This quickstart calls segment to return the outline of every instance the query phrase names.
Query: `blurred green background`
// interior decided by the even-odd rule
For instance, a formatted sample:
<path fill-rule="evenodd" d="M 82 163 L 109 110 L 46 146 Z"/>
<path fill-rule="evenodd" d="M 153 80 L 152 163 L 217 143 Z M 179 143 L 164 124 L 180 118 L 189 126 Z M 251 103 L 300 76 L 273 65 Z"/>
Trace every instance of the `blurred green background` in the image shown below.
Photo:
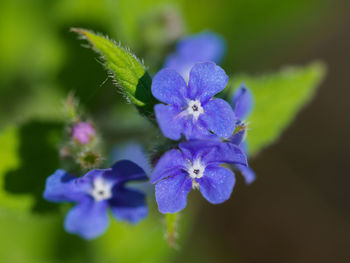
<path fill-rule="evenodd" d="M 269 0 L 193 1 L 121 0 L 1 0 L 0 5 L 0 146 L 0 202 L 0 262 L 8 263 L 73 262 L 307 262 L 350 262 L 347 249 L 350 243 L 348 155 L 350 126 L 347 82 L 349 84 L 350 5 L 348 0 L 293 0 L 281 1 Z M 315 59 L 321 59 L 327 63 L 329 72 L 315 99 L 307 106 L 277 143 L 260 153 L 251 163 L 258 176 L 257 182 L 248 187 L 240 179 L 230 200 L 221 206 L 212 206 L 199 198 L 186 209 L 190 219 L 185 214 L 181 219 L 179 250 L 169 249 L 163 238 L 163 221 L 154 206 L 150 218 L 135 227 L 114 222 L 106 235 L 90 243 L 65 233 L 62 229 L 63 214 L 56 211 L 68 209 L 47 203 L 41 199 L 44 179 L 60 165 L 57 152 L 63 125 L 62 104 L 69 91 L 73 90 L 83 106 L 96 122 L 110 145 L 130 139 L 139 138 L 147 142 L 149 125 L 135 114 L 133 107 L 125 103 L 100 64 L 95 53 L 83 47 L 77 36 L 69 31 L 70 27 L 84 27 L 103 33 L 131 48 L 138 56 L 143 58 L 153 74 L 161 66 L 164 56 L 179 37 L 209 29 L 222 35 L 227 41 L 228 50 L 223 66 L 230 75 L 244 72 L 251 74 L 274 71 L 285 65 L 303 65 Z"/>

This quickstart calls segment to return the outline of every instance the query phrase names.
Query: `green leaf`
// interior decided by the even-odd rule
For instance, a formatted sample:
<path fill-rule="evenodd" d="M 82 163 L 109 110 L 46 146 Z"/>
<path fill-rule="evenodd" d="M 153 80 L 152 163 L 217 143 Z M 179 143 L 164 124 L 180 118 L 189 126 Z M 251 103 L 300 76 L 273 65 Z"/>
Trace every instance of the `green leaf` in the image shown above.
<path fill-rule="evenodd" d="M 153 111 L 153 107 L 156 101 L 152 95 L 151 90 L 151 86 L 152 80 L 143 63 L 133 54 L 113 41 L 87 30 L 77 28 L 73 28 L 72 31 L 76 32 L 88 40 L 91 44 L 94 50 L 100 54 L 105 63 L 105 66 L 114 78 L 118 86 L 121 87 L 123 94 L 139 109 L 141 113 L 147 116 L 152 116 Z"/>
<path fill-rule="evenodd" d="M 255 101 L 255 106 L 251 115 L 248 119 L 249 125 L 249 132 L 248 136 L 249 150 L 252 155 L 258 153 L 261 149 L 277 140 L 283 131 L 293 120 L 298 113 L 312 98 L 325 75 L 326 71 L 325 64 L 316 62 L 304 67 L 294 67 L 290 66 L 284 68 L 278 72 L 259 76 L 240 75 L 233 77 L 230 83 L 231 87 L 235 89 L 244 81 L 253 93 Z M 233 91 L 232 89 L 229 94 L 232 95 Z"/>

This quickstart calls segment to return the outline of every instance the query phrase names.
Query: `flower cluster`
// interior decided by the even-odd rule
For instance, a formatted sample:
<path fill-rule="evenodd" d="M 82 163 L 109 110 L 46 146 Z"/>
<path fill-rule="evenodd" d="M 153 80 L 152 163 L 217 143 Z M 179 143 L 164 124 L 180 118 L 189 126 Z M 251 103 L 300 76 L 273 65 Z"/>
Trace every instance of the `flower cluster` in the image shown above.
<path fill-rule="evenodd" d="M 223 69 L 212 62 L 195 63 L 190 72 L 188 85 L 179 73 L 171 69 L 163 69 L 154 77 L 152 85 L 152 92 L 155 97 L 165 104 L 159 104 L 155 106 L 156 119 L 164 136 L 174 140 L 179 140 L 183 134 L 187 140 L 180 143 L 177 149 L 173 149 L 164 154 L 157 163 L 152 176 L 151 182 L 155 184 L 156 198 L 160 212 L 165 213 L 174 213 L 180 211 L 186 206 L 188 193 L 193 189 L 199 189 L 204 198 L 211 203 L 216 204 L 226 201 L 231 195 L 235 181 L 234 173 L 228 169 L 221 166 L 223 164 L 233 164 L 239 167 L 247 167 L 246 157 L 239 143 L 224 142 L 220 139 L 228 139 L 235 135 L 234 133 L 236 125 L 240 123 L 231 106 L 226 101 L 212 97 L 222 91 L 228 82 L 228 78 Z"/>
<path fill-rule="evenodd" d="M 52 202 L 68 202 L 77 204 L 67 213 L 64 225 L 67 232 L 79 235 L 86 239 L 93 239 L 104 233 L 109 225 L 109 209 L 115 219 L 135 224 L 147 216 L 148 212 L 145 199 L 145 195 L 142 191 L 130 188 L 126 184 L 131 181 L 144 181 L 152 174 L 151 183 L 155 185 L 156 199 L 160 213 L 177 213 L 186 207 L 188 194 L 192 189 L 198 190 L 207 201 L 213 204 L 219 204 L 229 199 L 235 184 L 235 174 L 230 168 L 238 169 L 249 184 L 255 179 L 255 175 L 247 163 L 246 130 L 247 124 L 244 120 L 252 109 L 253 99 L 249 90 L 243 85 L 234 93 L 231 105 L 223 99 L 215 96 L 223 92 L 228 82 L 228 77 L 223 69 L 214 63 L 220 61 L 224 53 L 225 45 L 222 39 L 213 33 L 206 32 L 185 39 L 178 44 L 176 52 L 170 55 L 165 63 L 167 67 L 158 72 L 153 79 L 151 89 L 153 96 L 160 102 L 153 107 L 158 126 L 165 137 L 178 142 L 176 147 L 167 147 L 168 151 L 156 161 L 153 171 L 145 157 L 143 149 L 136 145 L 130 145 L 123 149 L 118 148 L 113 151 L 112 156 L 116 163 L 109 169 L 95 169 L 102 159 L 94 150 L 99 139 L 93 122 L 82 121 L 77 114 L 77 108 L 72 96 L 69 97 L 68 109 L 71 117 L 69 139 L 69 147 L 64 148 L 68 156 L 76 157 L 82 168 L 89 171 L 81 177 L 74 176 L 60 169 L 47 178 L 44 194 L 45 199 Z"/>

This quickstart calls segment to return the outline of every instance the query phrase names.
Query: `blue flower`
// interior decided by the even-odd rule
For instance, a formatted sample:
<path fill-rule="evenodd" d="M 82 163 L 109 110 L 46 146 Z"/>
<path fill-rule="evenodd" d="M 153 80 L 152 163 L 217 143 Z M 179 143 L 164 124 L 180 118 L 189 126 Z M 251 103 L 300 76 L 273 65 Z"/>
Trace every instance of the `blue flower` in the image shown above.
<path fill-rule="evenodd" d="M 126 221 L 135 224 L 147 216 L 148 210 L 145 201 L 145 196 L 142 192 L 131 189 L 125 186 L 126 182 L 137 180 L 146 180 L 147 177 L 142 169 L 132 162 L 125 160 L 116 163 L 112 168 L 106 169 L 98 169 L 92 170 L 82 177 L 78 178 L 70 175 L 63 170 L 57 170 L 54 174 L 47 178 L 44 194 L 44 198 L 49 201 L 56 202 L 72 202 L 78 204 L 70 210 L 65 219 L 64 226 L 67 232 L 79 235 L 86 239 L 92 239 L 97 237 L 105 232 L 109 224 L 108 208 L 110 208 L 114 217 L 119 220 Z"/>
<path fill-rule="evenodd" d="M 249 116 L 253 108 L 254 102 L 253 96 L 250 90 L 243 84 L 235 91 L 232 100 L 232 104 L 236 118 L 237 116 L 236 123 L 236 128 L 238 131 L 232 135 L 229 139 L 230 142 L 238 146 L 248 155 L 248 149 L 246 141 L 245 142 L 246 136 L 246 125 L 244 119 Z M 249 184 L 255 180 L 256 176 L 253 170 L 248 166 L 244 166 L 239 164 L 235 164 L 234 167 L 235 168 L 240 171 L 240 172 L 244 178 L 246 183 Z"/>
<path fill-rule="evenodd" d="M 157 73 L 153 79 L 152 86 L 152 94 L 159 100 L 167 104 L 157 104 L 155 107 L 155 113 L 157 121 L 161 130 L 165 136 L 171 139 L 176 140 L 180 139 L 183 133 L 187 139 L 197 139 L 202 138 L 211 134 L 211 132 L 221 137 L 227 138 L 233 133 L 235 126 L 235 118 L 234 113 L 231 107 L 226 101 L 212 97 L 224 89 L 228 81 L 228 77 L 225 73 L 224 70 L 212 62 L 196 63 L 191 70 L 189 82 L 187 86 L 183 78 L 174 70 L 168 69 L 164 69 Z"/>
<path fill-rule="evenodd" d="M 158 204 L 159 211 L 162 213 L 175 213 L 185 208 L 187 201 L 187 196 L 193 187 L 199 190 L 204 198 L 213 204 L 219 204 L 230 198 L 235 182 L 235 177 L 232 171 L 221 166 L 224 163 L 247 165 L 245 156 L 240 148 L 230 143 L 225 143 L 213 141 L 199 141 L 193 141 L 183 142 L 179 144 L 179 149 L 173 149 L 164 154 L 157 163 L 153 172 L 151 183 L 155 183 L 156 200 Z"/>
<path fill-rule="evenodd" d="M 203 32 L 198 34 L 187 37 L 178 42 L 175 53 L 170 54 L 166 59 L 164 67 L 174 69 L 188 82 L 190 69 L 192 68 L 195 63 L 199 62 L 208 61 L 212 61 L 218 64 L 220 63 L 225 53 L 226 45 L 224 39 L 220 36 L 214 33 L 210 32 Z"/>
<path fill-rule="evenodd" d="M 248 117 L 252 110 L 253 110 L 254 104 L 254 100 L 253 96 L 251 92 L 246 86 L 243 82 L 238 89 L 237 89 L 233 95 L 232 100 L 232 105 L 236 116 L 238 120 L 242 122 L 244 118 Z"/>

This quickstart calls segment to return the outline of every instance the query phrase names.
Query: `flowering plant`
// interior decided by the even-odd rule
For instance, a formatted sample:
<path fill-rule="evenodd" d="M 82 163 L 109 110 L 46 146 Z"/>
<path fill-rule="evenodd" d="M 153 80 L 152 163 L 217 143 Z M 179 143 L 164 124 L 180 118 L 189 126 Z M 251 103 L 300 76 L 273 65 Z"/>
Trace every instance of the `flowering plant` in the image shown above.
<path fill-rule="evenodd" d="M 179 228 L 192 220 L 188 214 L 193 213 L 193 195 L 189 192 L 198 192 L 211 204 L 221 204 L 230 199 L 237 181 L 236 173 L 241 174 L 248 185 L 254 182 L 257 176 L 247 161 L 262 148 L 275 140 L 283 128 L 288 124 L 299 107 L 286 101 L 283 112 L 284 117 L 277 119 L 264 117 L 274 116 L 276 109 L 271 100 L 283 101 L 291 78 L 301 82 L 305 75 L 312 75 L 313 82 L 298 85 L 298 94 L 294 96 L 300 100 L 307 100 L 306 87 L 315 87 L 323 68 L 318 64 L 314 64 L 305 69 L 292 68 L 288 71 L 282 71 L 268 81 L 243 75 L 232 77 L 219 65 L 226 50 L 224 39 L 213 33 L 206 32 L 184 38 L 178 42 L 174 51 L 164 61 L 163 67 L 152 76 L 141 61 L 127 49 L 104 37 L 87 30 L 74 28 L 74 32 L 87 39 L 91 47 L 100 54 L 109 73 L 128 102 L 136 107 L 142 125 L 149 125 L 143 145 L 132 143 L 124 148 L 120 145 L 114 146 L 111 155 L 105 153 L 110 149 L 101 120 L 93 118 L 82 109 L 73 93 L 69 93 L 65 106 L 64 124 L 51 126 L 47 132 L 64 130 L 64 135 L 60 136 L 59 151 L 60 162 L 51 163 L 41 182 L 43 189 L 38 188 L 36 200 L 38 207 L 52 203 L 74 203 L 73 207 L 66 211 L 63 226 L 65 231 L 87 240 L 95 239 L 114 230 L 116 224 L 130 223 L 151 232 L 159 217 L 165 214 L 166 234 L 170 245 L 174 245 Z M 0 138 L 3 145 L 12 138 L 11 130 Z M 44 133 L 38 133 L 35 138 L 39 145 Z M 273 91 L 269 86 L 276 78 L 278 84 Z M 21 167 L 25 172 L 32 166 Z M 179 225 L 180 212 L 184 218 Z M 260 94 L 270 94 L 272 98 L 268 98 Z M 123 230 L 114 234 L 122 235 Z"/>
<path fill-rule="evenodd" d="M 296 52 L 308 38 L 298 38 L 297 29 L 307 30 L 307 21 L 315 27 L 310 11 L 296 14 L 296 10 L 311 10 L 309 2 L 264 4 L 240 2 L 211 3 L 147 1 L 55 1 L 51 3 L 4 0 L 0 9 L 2 25 L 1 54 L 0 106 L 3 110 L 0 119 L 0 229 L 1 237 L 0 262 L 145 262 L 172 262 L 173 246 L 180 246 L 184 249 L 177 256 L 206 261 L 219 260 L 197 251 L 209 248 L 213 256 L 225 252 L 224 235 L 216 230 L 211 232 L 215 223 L 226 222 L 221 229 L 227 237 L 240 237 L 233 235 L 243 218 L 253 218 L 272 203 L 266 202 L 254 207 L 255 202 L 264 202 L 258 196 L 273 195 L 267 188 L 281 191 L 280 180 L 267 181 L 282 168 L 286 169 L 285 163 L 269 158 L 280 146 L 266 153 L 263 149 L 275 142 L 301 109 L 313 96 L 325 72 L 323 64 L 318 61 L 304 66 L 286 66 L 276 71 L 275 66 L 291 55 L 294 61 L 302 61 L 303 52 Z M 72 25 L 88 27 L 101 31 L 104 35 L 80 28 L 68 29 Z M 269 160 L 273 163 L 271 174 L 264 172 Z M 258 220 L 255 227 L 265 227 L 263 220 Z M 293 136 L 307 136 L 304 131 Z M 280 173 L 282 182 L 288 174 Z M 206 242 L 189 242 L 190 238 Z M 247 240 L 250 234 L 246 232 L 243 239 Z M 247 13 L 255 14 L 253 20 Z M 217 242 L 212 234 L 222 241 Z"/>
<path fill-rule="evenodd" d="M 225 50 L 225 44 L 221 37 L 209 32 L 202 33 L 182 40 L 178 45 L 175 52 L 169 55 L 163 68 L 152 78 L 138 59 L 126 49 L 103 37 L 82 29 L 72 29 L 90 42 L 95 50 L 101 54 L 106 66 L 129 101 L 135 105 L 139 112 L 158 128 L 164 137 L 161 150 L 155 151 L 148 164 L 146 156 L 137 149 L 121 154 L 120 159 L 111 168 L 95 169 L 101 165 L 101 155 L 93 145 L 99 137 L 92 122 L 80 121 L 78 111 L 70 99 L 70 109 L 74 114 L 70 136 L 82 168 L 89 171 L 83 176 L 71 175 L 60 169 L 48 177 L 44 194 L 46 200 L 54 202 L 73 202 L 78 204 L 67 214 L 64 224 L 66 231 L 88 239 L 96 238 L 106 231 L 108 224 L 108 208 L 110 208 L 115 219 L 127 221 L 135 224 L 148 215 L 144 192 L 154 192 L 147 187 L 142 190 L 134 190 L 125 186 L 127 182 L 137 180 L 148 180 L 155 185 L 155 196 L 159 211 L 167 216 L 169 242 L 173 246 L 177 223 L 178 213 L 186 207 L 189 191 L 197 189 L 210 204 L 219 204 L 228 200 L 232 193 L 236 179 L 234 170 L 238 170 L 249 185 L 256 179 L 255 173 L 247 164 L 248 147 L 247 134 L 249 123 L 247 119 L 254 106 L 254 96 L 248 87 L 243 83 L 234 92 L 231 99 L 232 90 L 227 88 L 229 77 L 222 68 L 215 63 L 221 61 Z M 139 165 L 146 167 L 150 179 Z"/>

